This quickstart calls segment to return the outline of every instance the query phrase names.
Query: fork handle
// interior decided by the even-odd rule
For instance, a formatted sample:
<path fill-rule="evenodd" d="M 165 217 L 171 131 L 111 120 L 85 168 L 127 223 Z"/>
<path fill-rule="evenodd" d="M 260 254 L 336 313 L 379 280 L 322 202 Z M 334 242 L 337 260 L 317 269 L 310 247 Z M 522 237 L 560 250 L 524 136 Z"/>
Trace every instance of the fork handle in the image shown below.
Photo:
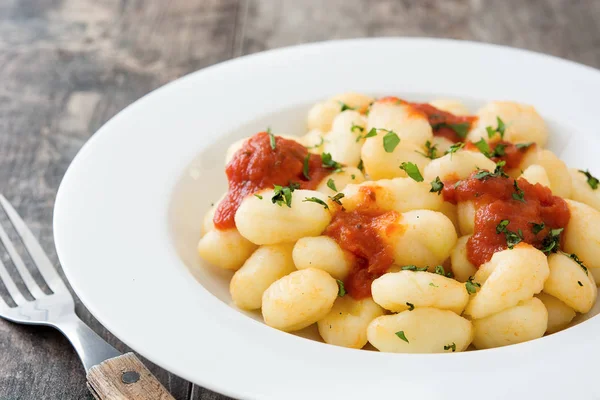
<path fill-rule="evenodd" d="M 165 388 L 133 353 L 128 353 L 123 355 L 109 359 L 91 368 L 87 375 L 88 387 L 93 395 L 97 400 L 175 400 Z"/>

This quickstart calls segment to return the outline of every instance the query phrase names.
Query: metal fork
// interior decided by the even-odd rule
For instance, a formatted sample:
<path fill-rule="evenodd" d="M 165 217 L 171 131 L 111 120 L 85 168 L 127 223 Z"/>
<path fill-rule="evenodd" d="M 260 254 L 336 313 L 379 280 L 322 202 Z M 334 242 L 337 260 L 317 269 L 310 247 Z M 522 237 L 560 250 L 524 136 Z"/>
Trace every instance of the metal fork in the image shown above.
<path fill-rule="evenodd" d="M 75 315 L 73 297 L 53 266 L 51 262 L 32 233 L 9 202 L 0 193 L 0 203 L 39 273 L 53 293 L 47 295 L 36 282 L 10 239 L 6 229 L 0 223 L 0 240 L 4 246 L 21 280 L 33 298 L 30 302 L 18 288 L 0 259 L 0 280 L 14 304 L 4 301 L 0 296 L 0 317 L 16 323 L 34 325 L 44 325 L 54 327 L 63 333 L 74 347 L 87 373 L 88 387 L 96 399 L 159 399 L 163 400 L 174 399 L 133 353 L 123 355 L 105 341 Z"/>

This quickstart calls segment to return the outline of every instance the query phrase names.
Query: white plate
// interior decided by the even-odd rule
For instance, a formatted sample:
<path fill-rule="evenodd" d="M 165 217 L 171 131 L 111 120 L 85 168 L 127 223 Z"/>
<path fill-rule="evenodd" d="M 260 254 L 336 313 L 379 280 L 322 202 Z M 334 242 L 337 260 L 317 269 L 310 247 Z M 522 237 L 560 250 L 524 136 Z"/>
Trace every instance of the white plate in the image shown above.
<path fill-rule="evenodd" d="M 440 398 L 463 399 L 474 395 L 489 398 L 599 398 L 600 386 L 594 385 L 596 360 L 600 358 L 600 319 L 594 318 L 565 331 L 531 342 L 499 349 L 464 353 L 430 355 L 388 354 L 335 347 L 274 330 L 229 306 L 228 274 L 208 267 L 200 267 L 194 249 L 199 236 L 202 213 L 226 190 L 223 168 L 224 150 L 234 139 L 252 134 L 270 125 L 276 133 L 302 133 L 307 105 L 330 95 L 350 90 L 378 95 L 397 95 L 414 101 L 444 96 L 461 98 L 474 107 L 494 98 L 534 104 L 553 130 L 550 147 L 571 165 L 600 171 L 594 136 L 598 130 L 599 71 L 567 61 L 525 51 L 474 43 L 426 39 L 373 39 L 321 43 L 276 50 L 237 59 L 191 74 L 145 96 L 104 125 L 78 154 L 65 176 L 56 199 L 54 230 L 58 254 L 67 277 L 84 304 L 103 325 L 143 356 L 184 378 L 229 396 L 257 399 L 361 398 Z"/>

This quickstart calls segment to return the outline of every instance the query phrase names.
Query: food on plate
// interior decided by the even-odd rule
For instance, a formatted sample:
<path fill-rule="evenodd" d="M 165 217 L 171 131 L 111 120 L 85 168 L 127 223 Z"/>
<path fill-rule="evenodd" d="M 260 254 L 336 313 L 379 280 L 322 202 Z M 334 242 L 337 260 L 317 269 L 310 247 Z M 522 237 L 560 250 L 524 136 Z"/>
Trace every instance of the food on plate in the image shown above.
<path fill-rule="evenodd" d="M 587 169 L 571 169 L 545 146 L 550 135 L 544 121 L 533 106 L 506 101 L 491 102 L 472 115 L 462 102 L 447 98 L 419 104 L 395 97 L 376 98 L 349 92 L 315 104 L 308 113 L 306 135 L 299 137 L 279 135 L 268 129 L 233 143 L 227 151 L 225 170 L 230 188 L 202 220 L 203 235 L 198 244 L 198 255 L 209 264 L 234 272 L 229 287 L 234 306 L 246 310 L 261 310 L 266 325 L 291 333 L 315 324 L 324 342 L 357 350 L 369 343 L 380 351 L 406 353 L 447 353 L 504 346 L 524 342 L 565 329 L 578 314 L 589 313 L 597 299 L 596 278 L 600 278 L 600 181 Z"/>

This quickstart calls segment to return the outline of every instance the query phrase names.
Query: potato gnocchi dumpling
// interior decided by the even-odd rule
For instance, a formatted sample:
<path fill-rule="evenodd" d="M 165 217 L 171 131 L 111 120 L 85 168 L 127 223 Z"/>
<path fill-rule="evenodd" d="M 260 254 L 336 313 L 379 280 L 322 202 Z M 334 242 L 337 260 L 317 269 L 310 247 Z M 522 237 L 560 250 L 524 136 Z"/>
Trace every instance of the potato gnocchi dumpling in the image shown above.
<path fill-rule="evenodd" d="M 545 123 L 534 107 L 514 102 L 500 101 L 494 101 L 481 108 L 477 113 L 478 121 L 468 135 L 466 139 L 476 142 L 483 138 L 488 141 L 487 126 L 497 128 L 498 124 L 498 117 L 502 120 L 506 127 L 504 135 L 504 139 L 512 143 L 533 142 L 542 147 L 546 144 L 548 137 L 548 132 Z M 499 138 L 498 134 L 491 139 Z"/>
<path fill-rule="evenodd" d="M 338 294 L 338 286 L 335 280 L 327 273 L 319 269 L 309 268 L 310 269 L 299 270 L 283 277 L 271 284 L 264 292 L 262 298 L 262 314 L 266 324 L 275 328 L 285 331 L 293 331 L 302 329 L 324 318 L 331 310 Z"/>
<path fill-rule="evenodd" d="M 415 272 L 406 270 L 392 273 L 387 273 L 372 282 L 372 292 L 373 300 L 382 307 L 390 311 L 399 312 L 417 307 L 430 307 L 449 310 L 461 315 L 470 297 L 464 285 L 455 280 L 436 273 L 424 272 Z"/>
<path fill-rule="evenodd" d="M 268 190 L 261 193 L 262 199 L 254 196 L 249 196 L 243 200 L 235 215 L 235 222 L 241 235 L 253 243 L 258 244 L 273 244 L 289 242 L 293 242 L 305 236 L 315 236 L 320 234 L 331 220 L 331 216 L 328 210 L 316 203 L 302 201 L 307 198 L 317 198 L 324 202 L 328 200 L 326 196 L 319 192 L 308 190 L 297 190 L 292 193 L 292 207 L 276 206 L 266 199 L 274 198 L 274 190 Z"/>
<path fill-rule="evenodd" d="M 487 349 L 520 343 L 542 337 L 547 328 L 548 320 L 548 313 L 542 301 L 534 297 L 530 299 L 523 301 L 512 307 L 480 319 L 475 319 L 472 321 L 474 332 L 473 345 L 478 349 Z"/>
<path fill-rule="evenodd" d="M 385 315 L 374 319 L 367 328 L 367 337 L 369 342 L 380 351 L 399 353 L 437 353 L 463 351 L 468 347 L 473 338 L 473 328 L 471 322 L 451 311 L 424 307 L 391 315 Z"/>
<path fill-rule="evenodd" d="M 272 283 L 296 270 L 292 256 L 293 244 L 285 243 L 286 244 L 266 245 L 260 247 L 246 260 L 244 264 L 233 276 L 230 282 L 230 293 L 235 304 L 240 308 L 248 310 L 260 309 L 262 302 L 262 297 L 264 292 Z"/>
<path fill-rule="evenodd" d="M 380 351 L 395 353 L 448 353 L 499 347 L 531 340 L 568 328 L 584 313 L 583 320 L 595 314 L 600 278 L 600 181 L 589 170 L 569 169 L 546 145 L 549 136 L 545 123 L 533 106 L 507 101 L 490 101 L 473 116 L 460 100 L 439 98 L 423 104 L 396 97 L 374 97 L 349 91 L 320 101 L 308 110 L 306 126 L 285 128 L 306 133 L 298 137 L 282 135 L 269 129 L 231 143 L 225 155 L 228 190 L 198 223 L 202 234 L 197 245 L 198 256 L 206 263 L 230 271 L 231 304 L 241 310 L 260 310 L 266 325 L 289 333 L 313 326 L 325 343 L 362 350 L 368 343 Z"/>
<path fill-rule="evenodd" d="M 575 318 L 576 314 L 575 310 L 556 298 L 548 294 L 542 292 L 535 296 L 542 301 L 548 312 L 548 321 L 546 333 L 550 334 L 565 329 L 571 321 Z"/>
<path fill-rule="evenodd" d="M 355 210 L 363 205 L 371 203 L 379 209 L 386 211 L 392 211 L 405 212 L 413 210 L 426 209 L 435 211 L 441 209 L 444 203 L 443 198 L 436 193 L 431 193 L 431 186 L 424 182 L 418 182 L 408 177 L 406 178 L 383 179 L 375 181 L 368 181 L 361 184 L 350 184 L 343 189 L 344 196 L 341 200 L 342 204 L 346 210 L 351 211 Z"/>
<path fill-rule="evenodd" d="M 349 296 L 345 296 L 337 299 L 334 304 L 332 309 L 325 317 L 318 321 L 318 329 L 321 336 L 326 343 L 344 347 L 359 349 L 365 346 L 367 342 L 367 327 L 374 319 L 384 314 L 384 310 L 371 299 L 367 298 L 366 299 L 356 300 Z"/>
<path fill-rule="evenodd" d="M 545 282 L 549 275 L 548 261 L 544 253 L 528 245 L 521 245 L 511 250 L 506 250 L 495 253 L 488 263 L 494 269 L 482 285 L 480 290 L 473 297 L 466 308 L 465 313 L 475 319 L 480 319 L 514 306 L 521 301 L 528 299 L 542 290 Z M 475 278 L 479 281 L 476 273 Z"/>

